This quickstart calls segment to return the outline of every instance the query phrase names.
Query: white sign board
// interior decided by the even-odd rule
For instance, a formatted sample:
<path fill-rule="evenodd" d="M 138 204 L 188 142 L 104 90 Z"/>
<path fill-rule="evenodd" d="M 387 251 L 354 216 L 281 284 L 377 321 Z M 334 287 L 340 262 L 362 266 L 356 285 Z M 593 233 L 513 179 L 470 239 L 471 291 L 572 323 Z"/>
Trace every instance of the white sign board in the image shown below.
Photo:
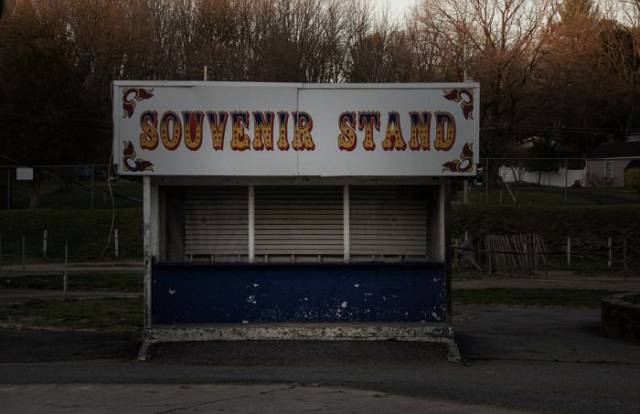
<path fill-rule="evenodd" d="M 156 82 L 118 81 L 113 84 L 114 158 L 120 174 L 132 175 L 229 176 L 441 176 L 475 175 L 478 160 L 479 118 L 479 85 L 475 83 L 433 84 L 294 84 L 207 82 Z"/>

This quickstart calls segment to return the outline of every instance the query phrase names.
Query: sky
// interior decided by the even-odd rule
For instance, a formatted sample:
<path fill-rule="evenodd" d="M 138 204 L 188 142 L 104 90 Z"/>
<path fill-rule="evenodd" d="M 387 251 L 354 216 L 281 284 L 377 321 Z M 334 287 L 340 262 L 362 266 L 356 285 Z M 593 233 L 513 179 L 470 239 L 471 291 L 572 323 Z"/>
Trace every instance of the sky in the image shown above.
<path fill-rule="evenodd" d="M 394 19 L 398 20 L 402 18 L 405 13 L 409 9 L 415 4 L 416 0 L 371 0 L 375 5 L 378 10 L 384 10 L 385 6 L 388 4 Z"/>

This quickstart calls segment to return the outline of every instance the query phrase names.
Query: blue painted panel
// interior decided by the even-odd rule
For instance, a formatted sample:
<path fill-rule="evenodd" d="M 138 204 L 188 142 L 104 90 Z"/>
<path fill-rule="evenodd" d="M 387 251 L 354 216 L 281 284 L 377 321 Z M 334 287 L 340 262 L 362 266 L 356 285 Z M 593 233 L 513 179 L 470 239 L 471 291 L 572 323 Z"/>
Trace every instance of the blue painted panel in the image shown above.
<path fill-rule="evenodd" d="M 152 273 L 152 324 L 199 323 L 281 322 L 286 321 L 311 322 L 323 321 L 336 322 L 395 321 L 414 322 L 423 321 L 434 322 L 446 320 L 445 265 L 440 263 L 422 263 L 418 264 L 373 264 L 313 265 L 295 264 L 277 265 L 263 264 L 249 265 L 155 264 Z"/>

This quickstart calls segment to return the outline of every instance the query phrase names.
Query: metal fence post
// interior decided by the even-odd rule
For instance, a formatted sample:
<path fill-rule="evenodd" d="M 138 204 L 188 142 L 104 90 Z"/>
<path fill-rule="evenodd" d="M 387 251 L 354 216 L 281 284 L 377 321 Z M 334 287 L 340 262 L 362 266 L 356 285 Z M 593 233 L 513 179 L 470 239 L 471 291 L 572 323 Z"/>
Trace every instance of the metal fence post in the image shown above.
<path fill-rule="evenodd" d="M 568 159 L 565 159 L 565 176 L 564 195 L 564 204 L 566 208 L 568 204 Z"/>
<path fill-rule="evenodd" d="M 64 257 L 64 263 L 63 284 L 63 298 L 67 299 L 68 287 L 68 241 L 65 240 Z"/>
<path fill-rule="evenodd" d="M 567 236 L 566 247 L 566 255 L 567 267 L 570 268 L 571 266 L 571 250 L 572 246 L 571 241 L 571 237 L 569 236 Z"/>
<path fill-rule="evenodd" d="M 116 227 L 114 230 L 114 250 L 115 258 L 118 259 L 119 257 L 119 239 L 118 230 Z"/>
<path fill-rule="evenodd" d="M 485 160 L 484 176 L 485 186 L 485 204 L 489 204 L 488 196 L 489 188 L 489 160 L 487 157 Z"/>
<path fill-rule="evenodd" d="M 26 271 L 26 239 L 24 235 L 22 235 L 22 270 L 25 271 Z"/>
<path fill-rule="evenodd" d="M 535 264 L 535 257 L 534 246 L 533 235 L 532 232 L 529 236 L 530 257 L 530 262 L 529 273 L 530 279 L 533 279 L 535 271 L 536 271 Z"/>
<path fill-rule="evenodd" d="M 489 275 L 493 275 L 493 266 L 492 257 L 490 249 L 488 245 L 488 238 L 492 236 L 485 235 L 483 239 L 483 249 L 485 250 L 486 258 L 487 264 L 488 262 L 488 267 Z"/>
<path fill-rule="evenodd" d="M 612 241 L 612 237 L 608 237 L 607 245 L 608 247 L 608 268 L 610 269 L 612 268 L 613 260 Z"/>
<path fill-rule="evenodd" d="M 90 208 L 93 209 L 94 207 L 94 167 L 95 166 L 91 165 L 91 176 L 90 195 Z"/>
<path fill-rule="evenodd" d="M 43 256 L 43 258 L 46 258 L 47 254 L 47 246 L 48 232 L 46 228 L 43 232 L 43 237 L 42 246 L 43 252 L 42 250 Z"/>
<path fill-rule="evenodd" d="M 467 179 L 466 178 L 463 182 L 463 201 L 465 205 L 468 204 L 468 199 L 469 183 Z"/>
<path fill-rule="evenodd" d="M 11 168 L 7 168 L 7 209 L 11 209 Z"/>
<path fill-rule="evenodd" d="M 623 241 L 623 266 L 625 271 L 627 271 L 629 270 L 627 260 L 627 239 L 626 237 Z M 626 280 L 626 274 L 623 275 L 624 279 Z"/>

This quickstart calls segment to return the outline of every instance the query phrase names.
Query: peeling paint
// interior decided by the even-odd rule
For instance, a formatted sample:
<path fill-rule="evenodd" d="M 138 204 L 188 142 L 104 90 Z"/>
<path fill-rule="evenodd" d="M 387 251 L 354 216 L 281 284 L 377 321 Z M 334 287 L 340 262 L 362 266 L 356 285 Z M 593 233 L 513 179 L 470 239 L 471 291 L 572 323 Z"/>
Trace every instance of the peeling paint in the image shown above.
<path fill-rule="evenodd" d="M 326 321 L 361 322 L 387 321 L 392 322 L 415 322 L 420 321 L 437 322 L 446 320 L 446 293 L 444 281 L 444 264 L 427 263 L 392 265 L 381 264 L 317 265 L 268 265 L 182 264 L 178 265 L 156 264 L 153 269 L 152 308 L 154 324 L 217 323 L 314 322 Z M 179 290 L 181 294 L 170 293 Z"/>

